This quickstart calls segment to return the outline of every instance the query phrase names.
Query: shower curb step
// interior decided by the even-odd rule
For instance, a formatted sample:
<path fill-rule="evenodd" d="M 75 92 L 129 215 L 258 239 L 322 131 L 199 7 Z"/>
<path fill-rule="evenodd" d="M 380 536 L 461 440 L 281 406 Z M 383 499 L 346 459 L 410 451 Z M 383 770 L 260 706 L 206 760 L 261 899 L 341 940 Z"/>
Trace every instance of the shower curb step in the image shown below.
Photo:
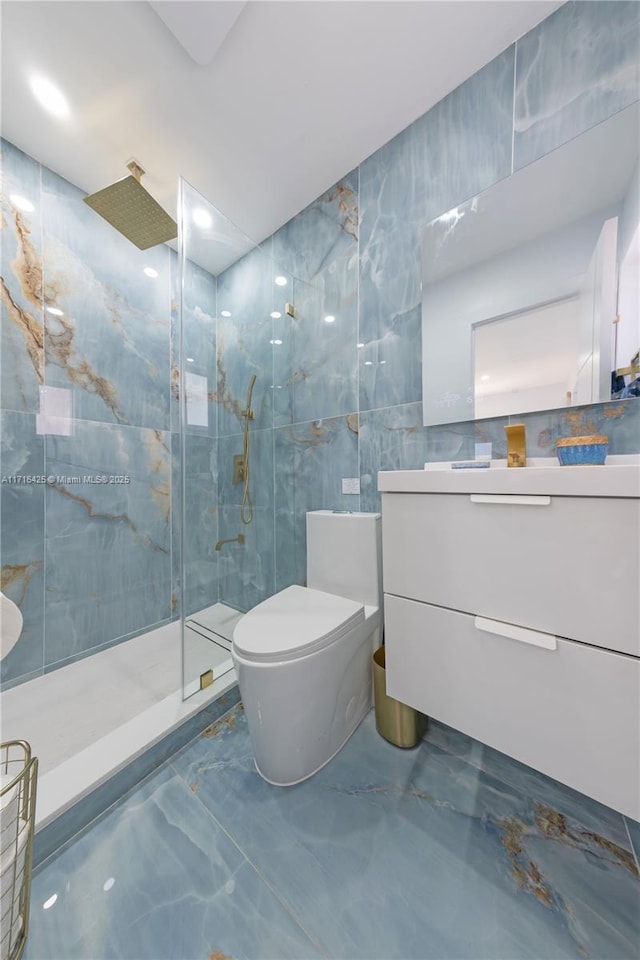
<path fill-rule="evenodd" d="M 241 700 L 237 683 L 216 699 L 206 704 L 151 746 L 134 757 L 116 772 L 40 828 L 36 828 L 33 851 L 33 870 L 38 870 L 64 846 L 77 836 L 153 772 L 215 721 L 228 712 Z"/>

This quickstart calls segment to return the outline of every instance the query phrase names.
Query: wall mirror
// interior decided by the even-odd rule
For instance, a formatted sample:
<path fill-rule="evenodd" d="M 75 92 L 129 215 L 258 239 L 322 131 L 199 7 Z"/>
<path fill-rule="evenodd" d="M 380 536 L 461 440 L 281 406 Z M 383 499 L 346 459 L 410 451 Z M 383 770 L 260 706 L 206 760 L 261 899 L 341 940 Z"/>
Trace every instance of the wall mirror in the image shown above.
<path fill-rule="evenodd" d="M 423 423 L 434 425 L 586 404 L 636 395 L 640 341 L 638 274 L 640 258 L 639 217 L 640 200 L 639 137 L 639 104 L 635 104 L 426 225 L 422 237 L 423 293 L 422 297 Z"/>

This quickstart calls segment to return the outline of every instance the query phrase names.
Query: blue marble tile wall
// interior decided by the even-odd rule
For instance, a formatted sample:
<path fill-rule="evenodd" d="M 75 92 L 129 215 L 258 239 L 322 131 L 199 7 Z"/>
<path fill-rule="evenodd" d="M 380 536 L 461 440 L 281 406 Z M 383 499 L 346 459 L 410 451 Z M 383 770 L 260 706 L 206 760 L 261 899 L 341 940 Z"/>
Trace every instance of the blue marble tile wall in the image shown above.
<path fill-rule="evenodd" d="M 217 564 L 221 601 L 245 611 L 283 587 L 305 579 L 305 512 L 310 509 L 351 507 L 353 498 L 341 495 L 339 476 L 358 477 L 357 386 L 357 287 L 358 283 L 357 178 L 357 173 L 325 194 L 272 237 L 218 277 L 218 449 L 220 538 L 244 535 L 245 543 L 224 545 Z M 232 484 L 233 455 L 243 451 L 242 416 L 251 375 L 256 375 L 252 406 L 256 417 L 250 424 L 250 488 L 253 499 L 253 522 L 243 525 L 239 517 L 243 486 Z M 287 303 L 294 303 L 294 317 L 287 314 Z"/>
<path fill-rule="evenodd" d="M 495 59 L 297 215 L 270 238 L 218 278 L 217 365 L 219 537 L 246 536 L 245 544 L 225 546 L 216 560 L 221 599 L 245 611 L 272 592 L 305 579 L 305 512 L 321 508 L 379 510 L 378 469 L 420 468 L 425 461 L 473 458 L 475 441 L 492 441 L 495 456 L 505 456 L 504 418 L 425 428 L 421 420 L 421 229 L 430 219 L 468 198 L 637 99 L 639 18 L 637 3 L 569 3 Z M 638 452 L 640 405 L 628 401 L 524 416 L 531 456 L 553 455 L 555 440 L 568 432 L 606 432 L 614 453 Z M 257 417 L 251 424 L 251 488 L 255 501 L 253 525 L 239 525 L 241 489 L 231 483 L 233 455 L 242 451 L 242 416 L 250 375 L 257 377 L 253 406 Z M 342 494 L 342 478 L 360 477 L 361 495 Z M 295 305 L 294 317 L 286 315 L 287 301 Z"/>
<path fill-rule="evenodd" d="M 376 473 L 381 469 L 420 468 L 428 461 L 474 458 L 474 443 L 492 441 L 494 456 L 506 457 L 504 418 L 430 427 L 422 426 L 421 381 L 421 230 L 428 221 L 639 99 L 640 5 L 634 2 L 569 2 L 502 53 L 291 220 L 263 244 L 287 286 L 271 286 L 271 296 L 292 295 L 296 315 L 273 320 L 273 497 L 275 541 L 245 575 L 246 585 L 263 574 L 270 549 L 275 555 L 275 590 L 305 579 L 305 511 L 318 508 L 380 510 Z M 555 440 L 569 433 L 606 433 L 610 438 L 610 453 L 640 452 L 640 403 L 629 401 L 524 415 L 530 456 L 555 456 Z M 218 342 L 218 365 L 225 373 L 221 433 L 232 433 L 250 369 L 268 380 L 269 356 L 246 349 L 247 338 L 262 336 L 258 331 L 235 333 L 231 320 Z M 341 480 L 359 476 L 361 495 L 343 494 Z M 260 484 L 272 485 L 266 457 L 254 473 Z M 238 603 L 245 609 L 261 596 L 254 582 Z M 269 427 L 269 409 L 263 407 L 258 427 Z M 231 582 L 221 585 L 222 600 Z"/>
<path fill-rule="evenodd" d="M 19 640 L 0 665 L 2 686 L 14 685 L 131 637 L 176 615 L 179 578 L 178 464 L 181 453 L 176 415 L 177 382 L 170 352 L 176 257 L 165 245 L 141 253 L 82 202 L 82 192 L 8 143 L 2 142 L 2 377 L 1 589 L 20 606 L 25 624 Z M 215 279 L 195 267 L 184 276 L 192 309 L 185 324 L 187 345 L 195 337 L 207 342 L 212 367 L 215 359 Z M 215 443 L 214 437 L 189 437 L 188 453 L 200 469 L 204 456 L 197 443 Z M 12 477 L 53 477 L 50 483 L 17 483 Z M 215 516 L 215 491 L 205 506 Z M 102 478 L 127 478 L 125 482 L 95 482 Z M 19 197 L 29 200 L 30 209 L 20 209 Z M 199 476 L 194 468 L 193 488 L 198 492 Z M 199 555 L 189 559 L 197 570 Z"/>

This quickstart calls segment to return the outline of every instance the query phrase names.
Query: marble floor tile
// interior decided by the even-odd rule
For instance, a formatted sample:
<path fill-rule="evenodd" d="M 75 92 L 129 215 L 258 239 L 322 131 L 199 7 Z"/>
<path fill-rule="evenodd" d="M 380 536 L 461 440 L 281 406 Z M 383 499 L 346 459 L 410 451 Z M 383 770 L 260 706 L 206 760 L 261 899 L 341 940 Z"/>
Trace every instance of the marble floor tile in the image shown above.
<path fill-rule="evenodd" d="M 538 802 L 557 811 L 560 815 L 579 820 L 584 830 L 589 830 L 622 847 L 629 846 L 623 815 L 524 764 L 468 736 L 445 725 L 431 721 L 426 736 L 427 741 L 461 758 L 466 762 L 511 785 L 526 796 L 535 797 Z"/>
<path fill-rule="evenodd" d="M 572 792 L 569 800 L 553 782 L 496 753 L 483 754 L 479 744 L 436 725 L 416 750 L 400 751 L 378 736 L 371 712 L 338 756 L 312 779 L 289 789 L 270 786 L 256 774 L 243 708 L 238 704 L 37 874 L 34 881 L 32 931 L 25 960 L 132 958 L 139 960 L 257 957 L 399 958 L 466 958 L 494 960 L 628 959 L 639 954 L 640 938 L 638 870 L 621 817 Z"/>
<path fill-rule="evenodd" d="M 194 958 L 317 958 L 320 953 L 240 851 L 200 803 L 196 802 L 183 780 L 165 767 L 36 875 L 33 882 L 31 927 L 24 960 L 139 958 L 183 960 Z"/>
<path fill-rule="evenodd" d="M 485 958 L 631 957 L 638 952 L 638 873 L 629 848 L 613 843 L 579 821 L 579 809 L 564 817 L 546 803 L 546 797 L 528 793 L 427 741 L 416 751 L 399 751 L 380 739 L 370 713 L 344 750 L 314 778 L 296 787 L 283 790 L 268 786 L 255 773 L 244 717 L 239 707 L 206 738 L 199 739 L 172 762 L 176 769 L 330 957 Z"/>

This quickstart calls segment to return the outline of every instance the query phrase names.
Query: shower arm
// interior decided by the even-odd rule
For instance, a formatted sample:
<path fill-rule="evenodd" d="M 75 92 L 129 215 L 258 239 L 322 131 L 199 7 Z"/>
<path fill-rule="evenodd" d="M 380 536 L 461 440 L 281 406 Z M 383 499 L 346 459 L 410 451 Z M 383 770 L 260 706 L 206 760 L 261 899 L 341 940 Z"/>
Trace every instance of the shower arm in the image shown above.
<path fill-rule="evenodd" d="M 223 545 L 236 542 L 243 546 L 245 539 L 244 534 L 238 534 L 235 538 L 223 539 L 216 542 L 215 547 L 215 551 L 220 551 Z"/>

